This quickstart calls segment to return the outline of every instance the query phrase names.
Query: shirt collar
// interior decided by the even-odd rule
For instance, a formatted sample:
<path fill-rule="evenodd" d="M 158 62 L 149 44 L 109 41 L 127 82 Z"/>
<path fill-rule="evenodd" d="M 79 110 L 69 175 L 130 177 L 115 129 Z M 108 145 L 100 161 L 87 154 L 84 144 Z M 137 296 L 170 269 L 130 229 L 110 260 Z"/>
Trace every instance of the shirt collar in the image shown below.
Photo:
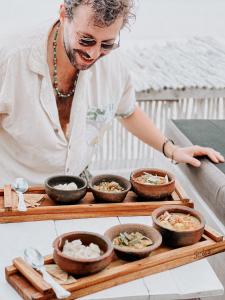
<path fill-rule="evenodd" d="M 47 55 L 48 39 L 49 35 L 52 30 L 52 29 L 58 21 L 57 19 L 50 28 L 49 30 L 48 28 L 47 34 L 43 33 L 39 36 L 35 44 L 32 46 L 30 55 L 29 56 L 29 66 L 32 71 L 41 75 L 44 76 L 46 75 L 46 72 L 49 72 L 47 61 Z"/>

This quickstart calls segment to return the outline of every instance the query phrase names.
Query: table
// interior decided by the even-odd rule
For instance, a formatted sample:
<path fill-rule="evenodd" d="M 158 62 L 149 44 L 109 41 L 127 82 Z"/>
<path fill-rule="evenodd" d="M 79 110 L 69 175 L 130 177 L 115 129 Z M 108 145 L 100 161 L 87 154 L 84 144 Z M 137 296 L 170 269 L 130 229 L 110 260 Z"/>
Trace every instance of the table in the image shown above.
<path fill-rule="evenodd" d="M 151 216 L 139 216 L 137 217 L 121 217 L 80 219 L 56 221 L 47 221 L 22 223 L 0 224 L 1 247 L 0 258 L 0 299 L 15 300 L 22 299 L 4 279 L 4 267 L 11 264 L 12 259 L 17 256 L 23 256 L 23 249 L 30 246 L 38 249 L 45 255 L 51 252 L 51 245 L 56 236 L 69 231 L 78 230 L 86 230 L 103 233 L 110 227 L 119 223 L 125 223 L 134 222 L 138 223 L 151 224 Z M 153 275 L 118 286 L 87 296 L 81 299 L 97 299 L 101 300 L 110 299 L 122 300 L 129 299 L 137 300 L 156 299 L 184 299 L 197 297 L 223 295 L 223 287 L 206 259 L 199 261 L 174 269 Z"/>

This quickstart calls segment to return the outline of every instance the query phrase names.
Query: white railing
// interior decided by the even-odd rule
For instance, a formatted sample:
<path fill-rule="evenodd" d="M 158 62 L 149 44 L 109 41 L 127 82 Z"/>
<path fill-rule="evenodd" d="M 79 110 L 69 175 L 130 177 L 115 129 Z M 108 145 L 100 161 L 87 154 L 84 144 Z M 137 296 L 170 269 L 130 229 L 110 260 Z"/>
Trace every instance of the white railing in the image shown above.
<path fill-rule="evenodd" d="M 163 132 L 164 130 L 168 119 L 225 119 L 225 90 L 197 90 L 190 90 L 182 91 L 166 90 L 160 93 L 154 93 L 150 91 L 137 94 L 137 100 L 140 106 Z M 118 121 L 114 119 L 111 129 L 105 134 L 102 143 L 98 146 L 91 169 L 103 170 L 110 169 L 110 170 L 123 169 L 128 169 L 143 165 L 144 167 L 153 156 L 153 150 L 148 146 L 139 140 L 124 129 Z"/>

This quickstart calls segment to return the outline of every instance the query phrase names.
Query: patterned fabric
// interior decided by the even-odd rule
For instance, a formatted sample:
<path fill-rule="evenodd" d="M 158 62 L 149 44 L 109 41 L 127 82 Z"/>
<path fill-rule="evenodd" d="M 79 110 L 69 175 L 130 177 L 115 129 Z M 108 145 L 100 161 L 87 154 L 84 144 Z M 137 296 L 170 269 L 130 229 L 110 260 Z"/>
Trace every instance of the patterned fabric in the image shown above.
<path fill-rule="evenodd" d="M 81 173 L 79 176 L 86 180 L 89 186 L 89 183 L 93 176 L 90 172 L 88 168 L 88 165 Z"/>

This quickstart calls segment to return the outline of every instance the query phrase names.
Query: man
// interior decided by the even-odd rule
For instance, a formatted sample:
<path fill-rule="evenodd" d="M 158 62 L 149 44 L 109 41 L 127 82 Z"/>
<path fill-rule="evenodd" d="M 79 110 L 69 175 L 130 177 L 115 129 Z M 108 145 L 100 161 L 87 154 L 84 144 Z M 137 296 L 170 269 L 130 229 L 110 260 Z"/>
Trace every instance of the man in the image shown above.
<path fill-rule="evenodd" d="M 132 11 L 133 1 L 129 0 L 65 0 L 61 6 L 59 20 L 50 28 L 49 32 L 39 36 L 9 50 L 1 49 L 0 56 L 0 155 L 1 159 L 0 168 L 0 184 L 11 182 L 17 177 L 24 177 L 32 184 L 42 184 L 46 177 L 56 174 L 69 174 L 78 175 L 87 167 L 90 162 L 94 147 L 112 120 L 116 116 L 120 117 L 122 123 L 127 129 L 146 143 L 158 150 L 163 151 L 164 155 L 178 162 L 185 162 L 199 167 L 200 161 L 193 157 L 207 155 L 213 162 L 217 163 L 224 160 L 220 154 L 212 149 L 196 146 L 185 148 L 180 148 L 164 137 L 151 121 L 135 103 L 135 96 L 130 77 L 121 59 L 118 51 L 111 51 L 119 47 L 120 40 L 120 31 L 128 21 Z"/>

